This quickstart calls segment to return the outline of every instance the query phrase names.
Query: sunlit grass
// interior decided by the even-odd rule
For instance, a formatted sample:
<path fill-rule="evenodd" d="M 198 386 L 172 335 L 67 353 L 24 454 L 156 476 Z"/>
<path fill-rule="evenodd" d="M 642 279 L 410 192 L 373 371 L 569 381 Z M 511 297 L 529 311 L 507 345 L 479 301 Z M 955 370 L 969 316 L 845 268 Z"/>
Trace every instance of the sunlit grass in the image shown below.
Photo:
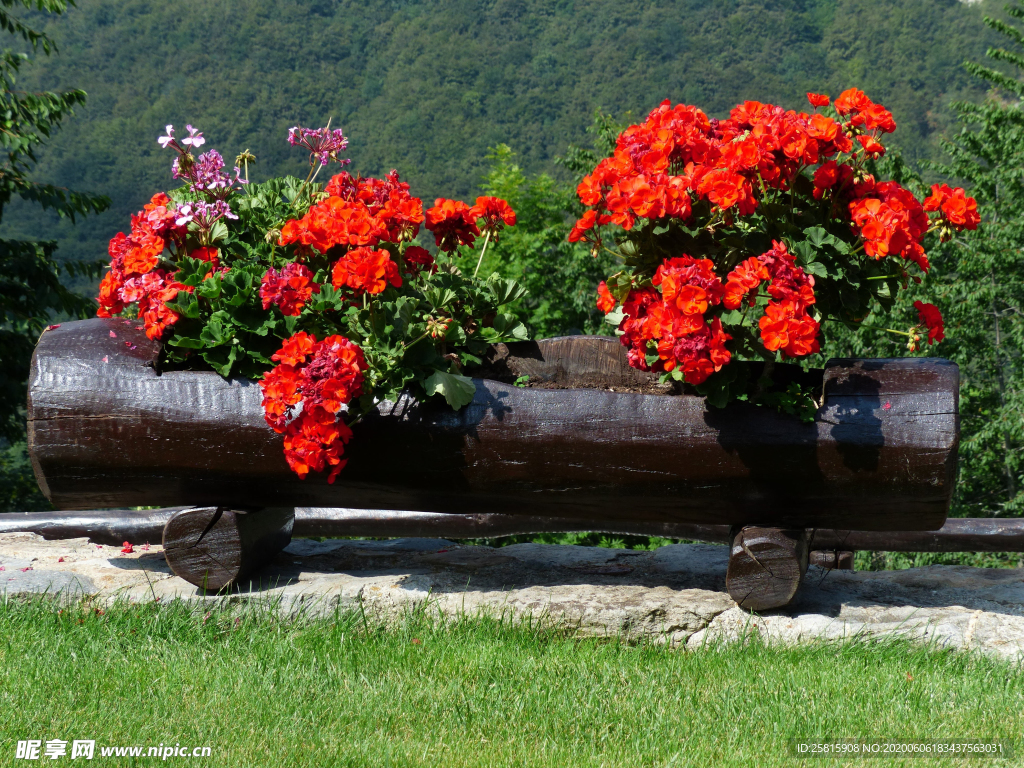
<path fill-rule="evenodd" d="M 0 764 L 29 764 L 13 760 L 18 739 L 96 739 L 99 763 L 153 765 L 155 758 L 100 758 L 98 746 L 178 744 L 213 747 L 213 757 L 186 761 L 219 766 L 450 766 L 787 765 L 789 738 L 838 737 L 918 739 L 1018 739 L 1024 728 L 1024 679 L 1014 666 L 981 657 L 930 649 L 901 642 L 825 644 L 783 649 L 753 642 L 691 652 L 605 640 L 578 640 L 556 632 L 487 619 L 444 620 L 412 614 L 392 628 L 373 628 L 355 611 L 323 619 L 284 619 L 269 606 L 224 606 L 206 614 L 184 604 L 112 607 L 101 613 L 82 604 L 58 606 L 47 600 L 11 601 L 0 606 Z M 933 762 L 914 758 L 908 765 L 922 766 Z"/>

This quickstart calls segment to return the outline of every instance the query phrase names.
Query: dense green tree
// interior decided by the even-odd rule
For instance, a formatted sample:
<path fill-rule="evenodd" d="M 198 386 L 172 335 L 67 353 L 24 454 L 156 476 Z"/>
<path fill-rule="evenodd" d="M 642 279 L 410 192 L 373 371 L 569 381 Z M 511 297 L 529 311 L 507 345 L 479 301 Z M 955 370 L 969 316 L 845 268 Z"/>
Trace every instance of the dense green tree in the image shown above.
<path fill-rule="evenodd" d="M 1018 515 L 1024 512 L 1024 308 L 1024 83 L 1019 78 L 1024 71 L 1024 55 L 1001 47 L 989 49 L 988 57 L 1018 69 L 1017 77 L 968 61 L 967 70 L 994 86 L 989 98 L 982 105 L 960 102 L 953 105 L 964 127 L 956 138 L 942 144 L 952 159 L 939 169 L 951 177 L 964 180 L 979 203 L 984 222 L 976 236 L 954 239 L 937 268 L 939 279 L 937 286 L 952 331 L 947 349 L 942 350 L 960 364 L 965 385 L 961 390 L 963 427 L 962 464 L 958 501 L 965 511 Z M 1019 29 L 996 18 L 985 17 L 986 24 L 1005 35 L 1016 48 L 1024 49 L 1024 35 Z M 1005 7 L 1008 14 L 1016 20 L 1024 19 L 1024 6 L 1019 2 Z"/>
<path fill-rule="evenodd" d="M 93 303 L 68 290 L 61 282 L 61 271 L 91 278 L 98 274 L 98 266 L 70 261 L 59 267 L 54 257 L 56 242 L 0 238 L 0 442 L 0 487 L 0 508 L 38 503 L 30 498 L 39 494 L 30 478 L 24 451 L 24 404 L 29 362 L 34 342 L 53 313 L 85 316 L 92 313 Z M 19 199 L 73 221 L 78 216 L 106 209 L 108 199 L 76 192 L 31 178 L 38 148 L 75 107 L 84 103 L 85 93 L 79 89 L 60 92 L 26 92 L 18 89 L 19 73 L 29 55 L 6 47 L 0 54 L 0 150 L 4 162 L 0 166 L 0 221 L 12 200 Z M 59 15 L 67 10 L 67 0 L 0 0 L 0 28 L 33 50 L 49 55 L 56 49 L 50 37 L 30 26 L 10 10 L 16 6 Z"/>
<path fill-rule="evenodd" d="M 581 212 L 573 185 L 560 182 L 545 173 L 528 176 L 514 160 L 514 152 L 506 145 L 498 145 L 488 157 L 492 165 L 483 185 L 484 193 L 506 199 L 517 213 L 518 224 L 504 233 L 485 258 L 485 269 L 513 278 L 529 290 L 529 295 L 523 300 L 520 314 L 537 338 L 584 333 L 608 334 L 612 331 L 595 305 L 596 285 L 609 273 L 610 259 L 606 253 L 593 254 L 583 243 L 569 243 L 567 239 L 575 214 Z"/>
<path fill-rule="evenodd" d="M 107 193 L 114 201 L 110 212 L 73 229 L 45 222 L 60 236 L 62 256 L 92 259 L 104 254 L 107 241 L 154 192 L 167 185 L 167 160 L 154 141 L 165 124 L 193 123 L 230 156 L 247 147 L 259 157 L 253 179 L 300 172 L 302 160 L 283 138 L 292 124 L 323 125 L 329 117 L 349 135 L 354 168 L 374 176 L 396 167 L 424 200 L 478 195 L 488 148 L 507 143 L 525 173 L 567 178 L 553 158 L 580 140 L 595 108 L 641 117 L 665 98 L 696 104 L 719 118 L 740 101 L 751 98 L 801 108 L 806 90 L 835 93 L 855 84 L 892 109 L 901 127 L 894 139 L 910 160 L 938 156 L 937 137 L 954 122 L 947 102 L 981 94 L 958 62 L 980 57 L 992 33 L 982 25 L 980 5 L 948 0 L 364 0 L 184 0 L 170 5 L 139 0 L 88 0 L 66 16 L 44 20 L 44 29 L 61 41 L 63 55 L 35 66 L 34 80 L 43 87 L 68 84 L 89 90 L 89 104 L 46 150 L 41 171 L 60 184 Z M 45 218 L 27 208 L 4 224 L 16 231 L 36 232 Z"/>
<path fill-rule="evenodd" d="M 1007 71 L 1024 70 L 1024 55 L 995 46 L 986 53 L 1001 70 L 967 61 L 964 68 L 992 86 L 984 103 L 955 102 L 952 108 L 963 126 L 957 135 L 941 143 L 949 158 L 948 162 L 927 164 L 931 170 L 962 183 L 977 200 L 983 223 L 976 232 L 966 232 L 935 250 L 931 273 L 920 289 L 907 292 L 890 317 L 913 321 L 912 301 L 919 298 L 939 306 L 946 320 L 946 339 L 940 345 L 922 350 L 923 354 L 941 355 L 957 362 L 961 370 L 961 438 L 959 476 L 952 514 L 963 516 L 1018 515 L 1024 513 L 1024 255 L 1024 82 Z M 841 336 L 832 353 L 887 356 L 905 354 L 903 342 L 873 330 Z M 928 192 L 924 184 L 896 157 L 886 169 L 920 195 Z M 985 24 L 1006 36 L 1018 50 L 1024 43 L 1024 35 L 1017 27 L 986 15 Z M 1024 6 L 1018 3 L 1005 7 L 1011 19 L 1024 19 Z"/>

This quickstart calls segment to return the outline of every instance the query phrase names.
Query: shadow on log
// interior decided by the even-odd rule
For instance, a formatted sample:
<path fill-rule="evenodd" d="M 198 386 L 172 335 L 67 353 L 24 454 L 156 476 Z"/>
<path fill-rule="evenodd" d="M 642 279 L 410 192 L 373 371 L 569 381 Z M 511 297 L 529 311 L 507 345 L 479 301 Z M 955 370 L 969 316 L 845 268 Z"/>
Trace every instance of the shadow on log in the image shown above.
<path fill-rule="evenodd" d="M 163 533 L 163 544 L 167 564 L 175 574 L 197 587 L 214 592 L 244 583 L 246 578 L 271 560 L 291 541 L 295 510 L 288 508 L 266 509 L 255 511 L 232 510 L 214 507 L 188 509 L 174 514 L 167 523 Z"/>

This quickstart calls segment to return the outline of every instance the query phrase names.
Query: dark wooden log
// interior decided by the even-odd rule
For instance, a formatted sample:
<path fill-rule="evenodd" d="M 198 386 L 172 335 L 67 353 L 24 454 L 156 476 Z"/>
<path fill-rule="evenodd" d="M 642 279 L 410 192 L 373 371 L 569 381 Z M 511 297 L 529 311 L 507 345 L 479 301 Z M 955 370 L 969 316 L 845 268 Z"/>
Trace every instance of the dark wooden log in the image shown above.
<path fill-rule="evenodd" d="M 175 574 L 192 584 L 208 591 L 217 591 L 241 584 L 258 569 L 272 560 L 291 540 L 295 510 L 288 508 L 264 509 L 252 511 L 235 510 L 218 507 L 184 509 L 172 516 L 163 530 L 163 544 L 167 564 Z"/>
<path fill-rule="evenodd" d="M 847 550 L 814 550 L 809 553 L 808 561 L 810 565 L 815 565 L 830 570 L 854 570 L 854 552 Z"/>
<path fill-rule="evenodd" d="M 35 533 L 49 540 L 60 539 L 87 538 L 95 544 L 120 545 L 126 541 L 134 545 L 161 542 L 164 526 L 173 515 L 187 507 L 176 507 L 153 510 L 135 510 L 127 509 L 80 511 L 13 513 L 0 514 L 0 533 L 23 532 Z"/>
<path fill-rule="evenodd" d="M 731 546 L 726 578 L 726 584 L 729 594 L 742 609 L 761 611 L 782 607 L 789 603 L 795 594 L 808 566 L 807 532 L 801 529 L 793 530 L 748 526 L 736 529 Z"/>
<path fill-rule="evenodd" d="M 131 322 L 98 319 L 64 324 L 42 335 L 33 359 L 29 398 L 29 447 L 41 489 L 58 506 L 67 509 L 144 505 L 317 506 L 465 513 L 469 510 L 573 518 L 593 527 L 624 528 L 636 522 L 730 524 L 880 530 L 931 530 L 943 525 L 951 493 L 957 446 L 958 368 L 944 360 L 831 361 L 823 374 L 823 404 L 814 423 L 806 424 L 768 409 L 737 403 L 720 410 L 706 408 L 703 398 L 588 389 L 519 388 L 492 380 L 477 380 L 475 401 L 456 414 L 441 401 L 385 403 L 355 426 L 346 468 L 332 486 L 320 475 L 301 480 L 291 473 L 282 455 L 282 438 L 264 424 L 258 385 L 205 372 L 156 372 L 157 347 Z M 622 378 L 636 376 L 622 368 L 624 350 L 613 338 L 571 337 L 510 349 L 511 362 L 529 360 L 538 372 L 571 368 L 583 359 L 616 358 Z"/>

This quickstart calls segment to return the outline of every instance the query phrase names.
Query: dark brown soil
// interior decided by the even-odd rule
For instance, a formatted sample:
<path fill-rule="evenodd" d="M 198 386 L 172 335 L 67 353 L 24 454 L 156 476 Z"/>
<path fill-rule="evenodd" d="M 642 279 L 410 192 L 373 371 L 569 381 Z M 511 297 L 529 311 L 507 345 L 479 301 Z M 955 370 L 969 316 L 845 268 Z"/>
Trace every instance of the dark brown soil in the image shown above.
<path fill-rule="evenodd" d="M 466 371 L 469 375 L 527 388 L 550 389 L 599 389 L 608 391 L 660 395 L 698 394 L 691 385 L 673 381 L 661 384 L 659 373 L 640 371 L 629 366 L 623 346 L 593 337 L 568 337 L 532 342 L 494 345 L 481 366 Z M 785 390 L 792 382 L 817 391 L 822 386 L 823 373 L 821 369 L 803 370 L 796 364 L 776 363 L 771 369 L 772 390 Z M 764 373 L 765 363 L 757 361 L 734 361 L 729 365 L 746 367 L 751 388 Z M 605 355 L 598 362 L 584 354 L 578 354 L 580 350 L 598 350 Z"/>

